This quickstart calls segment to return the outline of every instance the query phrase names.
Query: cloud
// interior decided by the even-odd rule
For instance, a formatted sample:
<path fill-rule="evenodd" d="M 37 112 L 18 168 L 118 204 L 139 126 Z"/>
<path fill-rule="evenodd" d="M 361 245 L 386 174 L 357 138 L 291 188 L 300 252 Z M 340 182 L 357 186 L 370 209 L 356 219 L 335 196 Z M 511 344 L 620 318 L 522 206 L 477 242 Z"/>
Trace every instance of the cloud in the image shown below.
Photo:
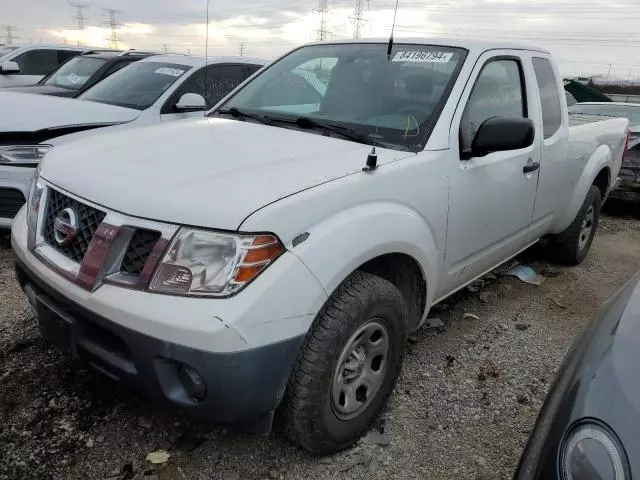
<path fill-rule="evenodd" d="M 497 39 L 542 45 L 556 54 L 565 73 L 581 73 L 591 71 L 608 72 L 611 63 L 612 75 L 628 76 L 629 68 L 636 68 L 640 76 L 640 66 L 635 59 L 640 40 L 637 25 L 640 20 L 636 0 L 616 0 L 610 3 L 606 0 L 529 0 L 401 0 L 396 23 L 396 36 L 450 36 L 457 38 Z M 109 8 L 120 10 L 115 18 L 122 24 L 118 29 L 119 46 L 161 51 L 166 43 L 168 50 L 178 52 L 203 53 L 206 27 L 206 0 L 89 0 L 90 8 L 84 11 L 87 27 L 81 35 L 75 28 L 75 10 L 62 0 L 21 0 L 7 3 L 2 10 L 3 23 L 16 24 L 21 41 L 66 41 L 70 43 L 83 42 L 100 47 L 104 47 L 111 32 L 104 23 L 109 18 L 102 9 Z M 216 54 L 237 54 L 241 43 L 246 54 L 272 58 L 295 46 L 315 39 L 321 16 L 313 11 L 319 0 L 244 0 L 240 2 L 229 0 L 216 0 L 210 2 L 209 51 Z M 362 30 L 363 37 L 387 37 L 390 31 L 395 0 L 370 0 Z M 334 39 L 351 38 L 353 30 L 353 0 L 329 0 L 329 11 L 325 17 L 326 26 Z"/>

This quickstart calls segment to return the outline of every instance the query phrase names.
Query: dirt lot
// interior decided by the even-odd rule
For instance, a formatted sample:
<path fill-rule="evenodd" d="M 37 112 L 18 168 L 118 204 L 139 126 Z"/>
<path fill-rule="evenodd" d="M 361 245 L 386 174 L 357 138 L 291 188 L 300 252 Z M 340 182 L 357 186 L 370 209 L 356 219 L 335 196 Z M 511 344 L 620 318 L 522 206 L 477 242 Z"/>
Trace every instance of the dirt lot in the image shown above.
<path fill-rule="evenodd" d="M 490 279 L 478 292 L 466 290 L 432 312 L 443 325 L 421 330 L 412 340 L 402 375 L 388 409 L 363 442 L 353 449 L 328 459 L 313 458 L 277 436 L 265 439 L 197 422 L 158 407 L 97 373 L 74 364 L 48 347 L 39 337 L 36 322 L 13 277 L 11 250 L 0 248 L 0 479 L 201 479 L 247 480 L 276 479 L 479 479 L 510 478 L 553 376 L 572 340 L 599 305 L 630 278 L 640 265 L 640 221 L 606 216 L 589 257 L 579 268 L 548 269 L 546 282 L 538 288 L 511 278 Z M 523 257 L 541 272 L 547 264 L 542 250 L 536 249 Z M 148 453 L 162 449 L 171 454 L 167 462 L 155 466 L 144 460 Z"/>

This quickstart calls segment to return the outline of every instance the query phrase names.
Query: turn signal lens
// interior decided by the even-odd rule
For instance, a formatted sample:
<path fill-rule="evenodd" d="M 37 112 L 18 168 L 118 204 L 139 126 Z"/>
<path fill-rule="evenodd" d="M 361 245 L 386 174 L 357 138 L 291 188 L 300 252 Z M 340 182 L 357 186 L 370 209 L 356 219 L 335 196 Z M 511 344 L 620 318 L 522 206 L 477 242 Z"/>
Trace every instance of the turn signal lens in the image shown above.
<path fill-rule="evenodd" d="M 269 234 L 250 235 L 244 234 L 232 234 L 195 229 L 185 227 L 181 229 L 172 242 L 153 276 L 149 289 L 156 292 L 178 295 L 211 296 L 228 296 L 240 290 L 254 279 L 286 250 L 275 235 Z"/>

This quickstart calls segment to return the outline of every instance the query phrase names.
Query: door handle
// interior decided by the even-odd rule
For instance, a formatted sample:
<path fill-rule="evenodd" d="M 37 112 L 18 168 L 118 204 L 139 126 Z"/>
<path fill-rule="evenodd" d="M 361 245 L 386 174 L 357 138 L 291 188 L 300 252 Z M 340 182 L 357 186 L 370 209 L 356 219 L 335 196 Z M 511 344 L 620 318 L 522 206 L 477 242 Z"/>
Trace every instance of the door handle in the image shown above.
<path fill-rule="evenodd" d="M 535 171 L 539 169 L 540 167 L 540 163 L 538 162 L 535 162 L 528 164 L 523 167 L 523 173 L 530 173 Z"/>

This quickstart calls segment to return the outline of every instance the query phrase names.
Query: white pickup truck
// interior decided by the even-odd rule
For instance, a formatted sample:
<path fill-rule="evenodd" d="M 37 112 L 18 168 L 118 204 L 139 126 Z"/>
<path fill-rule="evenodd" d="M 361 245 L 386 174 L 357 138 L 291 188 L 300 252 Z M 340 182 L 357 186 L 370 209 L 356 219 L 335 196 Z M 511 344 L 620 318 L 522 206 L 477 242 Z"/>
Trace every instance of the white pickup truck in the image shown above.
<path fill-rule="evenodd" d="M 102 134 L 56 146 L 47 154 L 32 187 L 27 205 L 18 213 L 11 232 L 18 280 L 36 311 L 44 337 L 113 378 L 123 380 L 176 407 L 218 422 L 243 422 L 268 431 L 277 412 L 291 440 L 316 453 L 328 453 L 351 445 L 368 427 L 388 401 L 401 367 L 408 333 L 420 327 L 433 305 L 545 236 L 559 263 L 576 264 L 585 259 L 595 233 L 601 205 L 616 181 L 627 139 L 627 119 L 613 119 L 569 127 L 562 83 L 549 53 L 536 47 L 429 39 L 312 44 L 288 53 L 225 98 L 203 119 Z M 325 82 L 326 88 L 313 87 L 315 81 Z"/>

